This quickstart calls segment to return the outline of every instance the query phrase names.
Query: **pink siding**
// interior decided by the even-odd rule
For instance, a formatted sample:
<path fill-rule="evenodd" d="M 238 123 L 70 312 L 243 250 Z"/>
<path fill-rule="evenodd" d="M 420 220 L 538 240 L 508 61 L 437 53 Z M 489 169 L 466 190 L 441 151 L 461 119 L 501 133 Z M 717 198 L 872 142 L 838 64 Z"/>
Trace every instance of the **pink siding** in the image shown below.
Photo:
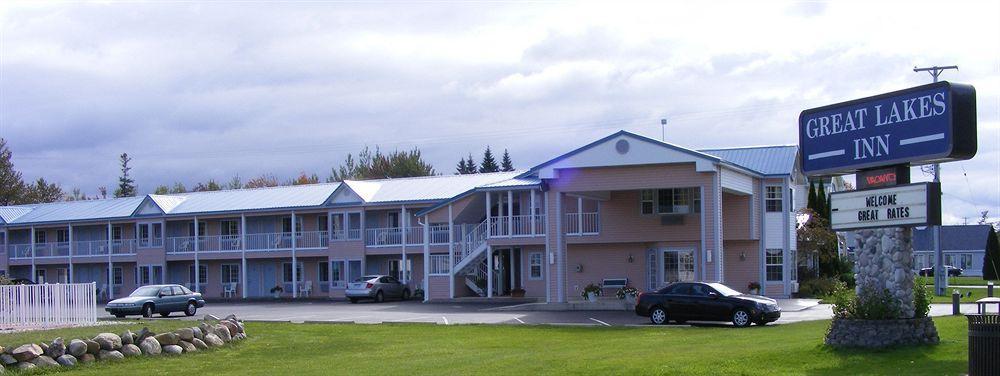
<path fill-rule="evenodd" d="M 604 278 L 628 278 L 631 285 L 642 290 L 646 276 L 646 251 L 649 245 L 636 243 L 620 243 L 618 244 L 604 244 L 570 245 L 567 252 L 568 266 L 568 281 L 567 296 L 568 300 L 580 300 L 583 288 L 589 283 L 600 284 Z M 616 293 L 609 288 L 604 294 L 612 294 Z M 633 256 L 633 262 L 628 262 L 629 254 Z M 582 269 L 581 273 L 576 271 L 578 264 Z"/>
<path fill-rule="evenodd" d="M 725 274 L 724 283 L 729 286 L 737 290 L 744 292 L 748 292 L 748 284 L 752 281 L 760 283 L 761 270 L 759 241 L 725 241 Z M 745 255 L 745 259 L 741 259 L 740 254 Z"/>
<path fill-rule="evenodd" d="M 723 193 L 723 220 L 725 225 L 724 240 L 744 240 L 751 239 L 750 203 L 753 197 L 744 195 L 739 195 Z"/>
<path fill-rule="evenodd" d="M 523 275 L 523 288 L 525 291 L 525 297 L 545 298 L 545 277 L 547 258 L 545 255 L 544 245 L 534 245 L 532 246 L 525 246 L 521 247 L 521 268 Z M 542 253 L 543 265 L 542 278 L 537 280 L 530 279 L 530 253 Z"/>
<path fill-rule="evenodd" d="M 429 276 L 429 291 L 427 291 L 429 299 L 449 299 L 449 276 Z"/>

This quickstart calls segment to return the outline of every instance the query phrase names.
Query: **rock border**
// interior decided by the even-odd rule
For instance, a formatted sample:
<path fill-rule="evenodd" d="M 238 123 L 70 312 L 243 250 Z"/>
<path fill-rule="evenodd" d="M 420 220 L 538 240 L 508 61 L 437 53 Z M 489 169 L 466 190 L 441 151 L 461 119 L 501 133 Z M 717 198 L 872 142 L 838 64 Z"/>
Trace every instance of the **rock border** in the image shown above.
<path fill-rule="evenodd" d="M 224 346 L 229 343 L 246 339 L 245 324 L 233 314 L 221 319 L 208 314 L 197 326 L 180 328 L 170 332 L 157 334 L 145 327 L 137 333 L 127 330 L 120 334 L 101 332 L 91 339 L 73 339 L 66 341 L 60 337 L 48 343 L 33 343 L 25 344 L 9 349 L 0 348 L 0 374 L 5 373 L 7 368 L 24 370 L 53 367 L 74 367 L 80 363 L 89 363 L 97 361 L 117 361 L 127 357 L 146 356 L 177 355 Z"/>
<path fill-rule="evenodd" d="M 904 345 L 927 345 L 938 344 L 940 340 L 934 323 L 930 316 L 925 318 L 884 320 L 859 320 L 834 318 L 828 330 L 824 341 L 826 345 L 837 347 L 882 348 Z"/>

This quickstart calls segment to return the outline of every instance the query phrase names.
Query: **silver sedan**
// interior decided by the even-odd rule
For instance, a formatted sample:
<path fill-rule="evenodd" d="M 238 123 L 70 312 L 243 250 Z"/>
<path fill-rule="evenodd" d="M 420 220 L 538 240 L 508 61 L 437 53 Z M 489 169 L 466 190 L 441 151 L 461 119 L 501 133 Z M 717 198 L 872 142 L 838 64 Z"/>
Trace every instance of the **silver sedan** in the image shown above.
<path fill-rule="evenodd" d="M 359 278 L 348 284 L 345 294 L 351 303 L 355 303 L 359 300 L 364 299 L 371 299 L 377 302 L 381 302 L 388 298 L 406 300 L 410 298 L 411 293 L 408 287 L 392 276 L 382 275 L 371 275 Z"/>

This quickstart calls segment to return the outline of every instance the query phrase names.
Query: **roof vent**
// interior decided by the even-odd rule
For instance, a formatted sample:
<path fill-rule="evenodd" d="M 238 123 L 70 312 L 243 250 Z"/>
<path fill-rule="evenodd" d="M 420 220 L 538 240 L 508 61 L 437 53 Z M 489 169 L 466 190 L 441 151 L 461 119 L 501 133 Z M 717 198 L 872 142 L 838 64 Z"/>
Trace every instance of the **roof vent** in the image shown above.
<path fill-rule="evenodd" d="M 620 154 L 624 155 L 625 154 L 629 152 L 630 146 L 629 142 L 625 139 L 621 139 L 616 142 L 615 147 L 616 151 Z"/>

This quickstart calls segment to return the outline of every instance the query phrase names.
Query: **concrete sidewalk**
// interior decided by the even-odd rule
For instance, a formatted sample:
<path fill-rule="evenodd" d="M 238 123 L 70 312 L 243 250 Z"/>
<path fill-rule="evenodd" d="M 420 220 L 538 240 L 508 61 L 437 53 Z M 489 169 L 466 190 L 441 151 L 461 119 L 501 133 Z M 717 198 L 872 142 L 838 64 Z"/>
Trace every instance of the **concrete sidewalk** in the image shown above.
<path fill-rule="evenodd" d="M 564 303 L 529 303 L 510 305 L 490 308 L 487 310 L 500 311 L 634 311 L 634 305 L 623 300 L 613 299 L 600 299 L 596 302 L 582 301 L 572 301 Z M 776 299 L 781 310 L 785 312 L 795 312 L 802 311 L 816 306 L 820 303 L 818 299 Z"/>

